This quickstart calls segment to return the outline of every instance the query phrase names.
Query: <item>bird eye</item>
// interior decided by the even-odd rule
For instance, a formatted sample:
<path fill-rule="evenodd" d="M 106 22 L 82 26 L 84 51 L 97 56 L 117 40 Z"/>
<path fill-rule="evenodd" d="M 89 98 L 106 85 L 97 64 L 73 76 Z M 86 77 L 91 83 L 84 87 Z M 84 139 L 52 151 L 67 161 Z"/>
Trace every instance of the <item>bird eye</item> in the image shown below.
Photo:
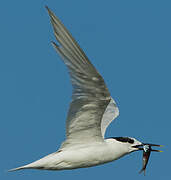
<path fill-rule="evenodd" d="M 134 140 L 130 138 L 128 138 L 128 142 L 131 144 L 135 143 L 134 142 Z"/>

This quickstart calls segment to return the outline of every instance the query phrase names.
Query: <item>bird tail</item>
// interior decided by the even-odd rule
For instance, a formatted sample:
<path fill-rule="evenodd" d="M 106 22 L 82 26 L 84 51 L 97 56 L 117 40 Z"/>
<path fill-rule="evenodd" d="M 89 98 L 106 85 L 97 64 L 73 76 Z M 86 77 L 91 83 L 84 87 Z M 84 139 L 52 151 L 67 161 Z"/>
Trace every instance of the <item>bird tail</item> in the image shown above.
<path fill-rule="evenodd" d="M 35 168 L 39 169 L 40 168 L 39 165 L 40 164 L 39 161 L 41 160 L 36 161 L 28 164 L 26 164 L 26 165 L 15 168 L 8 170 L 8 172 L 11 172 L 25 169 L 31 169 Z"/>
<path fill-rule="evenodd" d="M 26 166 L 28 165 L 24 166 L 22 166 L 8 170 L 8 172 L 11 172 L 20 170 L 24 169 L 28 169 L 30 168 Z"/>
<path fill-rule="evenodd" d="M 50 169 L 49 164 L 49 162 L 53 161 L 53 159 L 54 155 L 58 155 L 57 154 L 56 152 L 53 153 L 48 155 L 42 158 L 31 163 L 27 164 L 26 165 L 15 168 L 8 170 L 8 172 L 10 172 L 26 169 L 43 169 L 41 170 L 46 169 Z M 60 164 L 60 161 L 59 162 Z"/>

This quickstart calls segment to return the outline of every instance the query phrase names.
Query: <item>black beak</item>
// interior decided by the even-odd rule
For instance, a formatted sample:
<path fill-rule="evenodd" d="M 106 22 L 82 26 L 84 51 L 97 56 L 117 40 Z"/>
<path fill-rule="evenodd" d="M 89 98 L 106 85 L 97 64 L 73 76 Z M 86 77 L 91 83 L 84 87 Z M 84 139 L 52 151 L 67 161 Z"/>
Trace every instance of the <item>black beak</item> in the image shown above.
<path fill-rule="evenodd" d="M 163 145 L 151 144 L 147 143 L 143 143 L 139 145 L 132 146 L 133 148 L 137 148 L 137 150 L 144 150 L 144 146 L 146 145 L 149 146 L 150 150 L 151 151 L 158 152 L 162 152 L 164 151 L 156 150 L 151 148 L 152 146 L 159 147 L 163 147 Z"/>
<path fill-rule="evenodd" d="M 152 146 L 161 147 L 163 146 L 161 145 L 151 144 L 145 143 L 141 143 L 143 144 L 132 146 L 133 147 L 138 149 L 136 150 L 143 150 L 143 166 L 140 172 L 138 173 L 144 172 L 144 176 L 145 174 L 145 172 L 148 162 L 151 152 L 151 151 L 158 152 L 163 152 L 159 150 L 155 150 L 151 148 Z"/>

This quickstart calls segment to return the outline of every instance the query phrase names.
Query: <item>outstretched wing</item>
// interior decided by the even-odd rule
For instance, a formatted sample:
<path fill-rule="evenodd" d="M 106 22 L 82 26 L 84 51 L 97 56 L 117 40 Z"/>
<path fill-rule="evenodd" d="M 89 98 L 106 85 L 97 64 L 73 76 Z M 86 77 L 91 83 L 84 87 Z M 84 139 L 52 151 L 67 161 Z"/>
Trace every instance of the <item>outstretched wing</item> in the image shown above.
<path fill-rule="evenodd" d="M 62 58 L 64 62 L 68 68 L 71 79 L 72 87 L 73 87 L 72 100 L 69 110 L 66 123 L 66 139 L 62 146 L 65 147 L 72 144 L 72 146 L 75 144 L 81 144 L 84 142 L 103 141 L 103 136 L 101 130 L 101 125 L 102 117 L 108 117 L 103 115 L 111 99 L 110 94 L 107 88 L 103 79 L 88 59 L 83 51 L 76 42 L 71 35 L 60 21 L 52 12 L 49 8 L 47 8 L 51 21 L 54 31 L 55 36 L 58 42 L 59 42 L 59 46 L 53 42 L 55 48 Z M 103 129 L 106 129 L 106 122 L 104 126 L 103 124 Z"/>

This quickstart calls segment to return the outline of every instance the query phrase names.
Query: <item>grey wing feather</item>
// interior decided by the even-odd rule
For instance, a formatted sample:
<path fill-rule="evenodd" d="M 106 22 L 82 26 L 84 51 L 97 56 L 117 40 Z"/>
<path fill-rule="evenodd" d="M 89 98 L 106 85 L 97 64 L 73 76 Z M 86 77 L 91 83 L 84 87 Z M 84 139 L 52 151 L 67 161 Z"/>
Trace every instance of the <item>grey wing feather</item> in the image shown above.
<path fill-rule="evenodd" d="M 101 128 L 101 123 L 103 115 L 111 99 L 110 94 L 107 88 L 103 79 L 88 59 L 83 51 L 76 42 L 71 35 L 57 17 L 47 8 L 51 21 L 54 31 L 55 36 L 58 42 L 59 42 L 59 46 L 53 42 L 55 48 L 62 58 L 64 62 L 68 68 L 71 79 L 72 87 L 73 85 L 72 101 L 69 110 L 66 123 L 66 139 L 62 146 L 62 147 L 66 147 L 70 144 L 75 144 L 82 143 L 83 140 L 88 142 L 89 141 L 102 141 L 103 139 Z"/>
<path fill-rule="evenodd" d="M 111 98 L 110 102 L 107 107 L 103 115 L 101 125 L 101 129 L 102 135 L 104 138 L 106 130 L 109 125 L 119 114 L 119 110 L 114 100 L 114 99 Z"/>

